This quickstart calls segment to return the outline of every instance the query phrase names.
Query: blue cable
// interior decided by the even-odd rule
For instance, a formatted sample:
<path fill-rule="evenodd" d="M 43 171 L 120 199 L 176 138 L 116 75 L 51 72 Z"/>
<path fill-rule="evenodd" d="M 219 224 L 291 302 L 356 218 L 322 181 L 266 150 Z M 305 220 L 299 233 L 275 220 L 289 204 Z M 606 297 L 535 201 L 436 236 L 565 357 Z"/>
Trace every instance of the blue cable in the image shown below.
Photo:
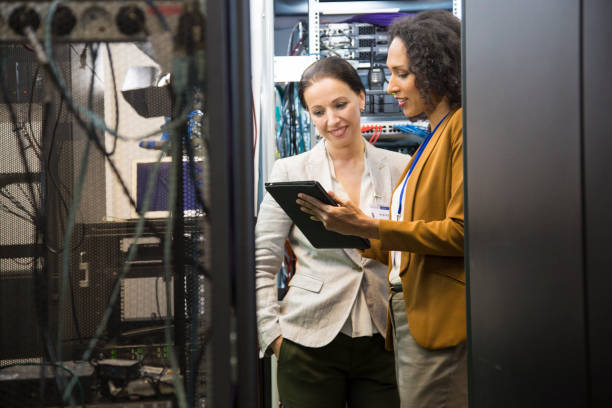
<path fill-rule="evenodd" d="M 164 31 L 170 31 L 170 29 L 166 19 L 159 9 L 154 3 L 152 0 L 144 0 L 146 4 L 150 6 L 154 12 L 160 23 Z"/>
<path fill-rule="evenodd" d="M 406 124 L 408 125 L 394 125 L 393 128 L 397 129 L 405 133 L 408 133 L 416 135 L 422 138 L 426 138 L 429 134 L 426 129 L 416 126 Z"/>

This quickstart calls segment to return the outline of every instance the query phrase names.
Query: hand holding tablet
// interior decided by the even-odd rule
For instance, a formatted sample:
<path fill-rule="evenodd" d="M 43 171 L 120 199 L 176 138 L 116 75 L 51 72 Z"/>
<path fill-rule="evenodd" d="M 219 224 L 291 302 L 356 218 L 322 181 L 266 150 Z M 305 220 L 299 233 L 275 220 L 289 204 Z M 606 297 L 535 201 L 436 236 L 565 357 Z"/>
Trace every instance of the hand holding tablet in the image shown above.
<path fill-rule="evenodd" d="M 302 211 L 296 202 L 299 192 L 313 197 L 326 204 L 336 206 L 337 204 L 317 181 L 294 181 L 292 182 L 286 182 L 266 183 L 265 188 L 279 204 L 313 246 L 317 248 L 350 248 L 365 249 L 370 247 L 369 240 L 357 236 L 340 234 L 326 229 L 321 222 L 313 220 L 310 215 Z"/>

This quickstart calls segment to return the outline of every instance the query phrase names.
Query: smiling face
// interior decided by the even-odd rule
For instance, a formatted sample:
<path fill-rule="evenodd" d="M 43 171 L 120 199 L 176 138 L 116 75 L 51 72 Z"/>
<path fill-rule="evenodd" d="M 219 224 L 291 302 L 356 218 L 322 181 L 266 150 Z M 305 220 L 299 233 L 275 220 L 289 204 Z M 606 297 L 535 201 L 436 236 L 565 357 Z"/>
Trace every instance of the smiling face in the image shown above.
<path fill-rule="evenodd" d="M 410 63 L 405 45 L 399 37 L 395 37 L 390 44 L 386 63 L 391 72 L 391 77 L 388 85 L 387 92 L 393 94 L 405 116 L 410 117 L 415 117 L 427 111 L 426 101 L 420 94 L 415 84 L 416 78 L 415 74 L 410 72 Z"/>
<path fill-rule="evenodd" d="M 313 121 L 321 136 L 325 138 L 332 147 L 344 147 L 356 143 L 361 143 L 360 110 L 365 105 L 365 96 L 363 92 L 357 93 L 353 90 L 343 81 L 330 77 L 324 77 L 311 83 L 304 92 L 304 98 Z"/>

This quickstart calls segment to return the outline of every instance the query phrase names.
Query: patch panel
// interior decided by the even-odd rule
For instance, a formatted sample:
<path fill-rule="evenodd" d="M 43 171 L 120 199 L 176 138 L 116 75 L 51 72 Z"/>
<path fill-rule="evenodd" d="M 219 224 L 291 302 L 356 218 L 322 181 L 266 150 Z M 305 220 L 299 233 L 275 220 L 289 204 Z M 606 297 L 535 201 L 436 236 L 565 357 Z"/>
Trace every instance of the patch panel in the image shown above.
<path fill-rule="evenodd" d="M 423 128 L 427 128 L 427 121 L 422 121 L 414 122 L 406 120 L 396 120 L 392 121 L 363 121 L 361 125 L 361 129 L 363 136 L 369 139 L 378 135 L 377 140 L 386 139 L 401 139 L 408 138 L 418 143 L 422 140 L 422 139 L 415 135 L 409 134 L 397 128 L 400 126 L 411 125 Z"/>
<path fill-rule="evenodd" d="M 356 66 L 360 68 L 368 68 L 372 62 L 379 64 L 384 64 L 388 50 L 388 36 L 385 28 L 366 23 L 338 23 L 334 24 L 321 24 L 319 33 L 321 48 L 321 54 L 326 56 L 333 55 L 339 55 L 346 59 L 349 59 Z"/>
<path fill-rule="evenodd" d="M 355 43 L 354 39 L 348 36 L 342 36 L 326 37 L 321 40 L 321 44 L 328 48 L 354 48 Z"/>
<path fill-rule="evenodd" d="M 320 36 L 347 35 L 353 34 L 353 24 L 349 23 L 335 23 L 331 24 L 321 24 L 319 32 L 320 32 Z"/>

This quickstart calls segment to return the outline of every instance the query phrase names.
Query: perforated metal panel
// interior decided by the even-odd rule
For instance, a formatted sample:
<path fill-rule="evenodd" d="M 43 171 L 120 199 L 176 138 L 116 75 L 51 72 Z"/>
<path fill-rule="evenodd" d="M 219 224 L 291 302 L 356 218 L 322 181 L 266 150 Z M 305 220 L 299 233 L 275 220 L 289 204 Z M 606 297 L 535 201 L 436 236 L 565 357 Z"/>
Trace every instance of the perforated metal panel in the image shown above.
<path fill-rule="evenodd" d="M 7 407 L 34 406 L 60 388 L 73 387 L 73 403 L 82 403 L 78 384 L 68 385 L 72 376 L 60 379 L 52 366 L 63 360 L 85 360 L 94 365 L 99 358 L 138 359 L 149 365 L 170 369 L 173 352 L 178 362 L 175 388 L 181 386 L 190 405 L 205 398 L 206 384 L 204 349 L 208 333 L 204 315 L 206 256 L 204 234 L 207 224 L 203 194 L 208 187 L 204 96 L 189 70 L 171 67 L 170 59 L 185 64 L 202 64 L 203 54 L 188 60 L 174 47 L 172 36 L 160 36 L 157 16 L 142 2 L 134 2 L 146 12 L 147 31 L 131 38 L 131 42 L 103 44 L 74 42 L 95 37 L 83 30 L 53 43 L 53 56 L 70 97 L 70 104 L 60 98 L 56 81 L 39 64 L 23 37 L 4 35 L 0 47 L 2 78 L 6 91 L 0 99 L 0 406 Z M 155 214 L 147 213 L 142 219 L 134 207 L 139 184 L 134 172 L 137 162 L 155 162 L 174 131 L 178 135 L 164 156 L 174 168 L 187 170 L 167 184 L 165 198 L 174 190 L 179 203 Z M 172 94 L 171 87 L 146 99 L 144 117 L 141 105 L 133 107 L 121 91 L 133 89 L 127 75 L 133 67 L 149 67 L 159 74 L 151 78 L 150 86 L 157 86 L 161 76 L 176 68 L 172 83 L 187 81 L 181 93 Z M 15 378 L 2 376 L 4 366 L 29 363 L 45 368 L 46 381 L 31 379 L 44 394 L 26 394 Z M 176 1 L 158 3 L 175 35 L 182 9 Z M 107 382 L 99 382 L 83 397 L 89 402 L 104 403 L 112 393 Z M 112 18 L 102 39 L 126 41 L 125 34 L 118 35 Z M 173 118 L 167 140 L 161 133 L 165 113 Z M 17 5 L 0 1 L 0 16 L 10 15 Z M 91 7 L 95 2 L 67 2 L 70 7 Z M 43 15 L 50 2 L 40 2 L 34 8 Z M 93 114 L 97 115 L 94 133 L 87 128 Z M 183 213 L 182 202 L 198 203 Z M 0 32 L 7 34 L 6 18 L 0 22 Z M 106 8 L 126 2 L 105 2 L 99 6 Z M 169 110 L 178 99 L 182 101 L 181 109 Z M 131 398 L 125 390 L 113 399 Z M 166 405 L 169 395 L 155 394 L 161 399 Z M 170 211 L 175 214 L 174 222 L 167 222 Z M 143 140 L 154 148 L 144 148 L 139 144 Z M 29 178 L 22 159 L 22 151 L 29 170 Z M 118 140 L 109 129 L 123 136 Z M 80 121 L 72 111 L 77 107 Z M 146 45 L 135 40 L 151 40 Z M 77 209 L 71 218 L 72 205 Z M 36 34 L 42 38 L 42 27 Z M 81 379 L 82 384 L 94 378 Z"/>

